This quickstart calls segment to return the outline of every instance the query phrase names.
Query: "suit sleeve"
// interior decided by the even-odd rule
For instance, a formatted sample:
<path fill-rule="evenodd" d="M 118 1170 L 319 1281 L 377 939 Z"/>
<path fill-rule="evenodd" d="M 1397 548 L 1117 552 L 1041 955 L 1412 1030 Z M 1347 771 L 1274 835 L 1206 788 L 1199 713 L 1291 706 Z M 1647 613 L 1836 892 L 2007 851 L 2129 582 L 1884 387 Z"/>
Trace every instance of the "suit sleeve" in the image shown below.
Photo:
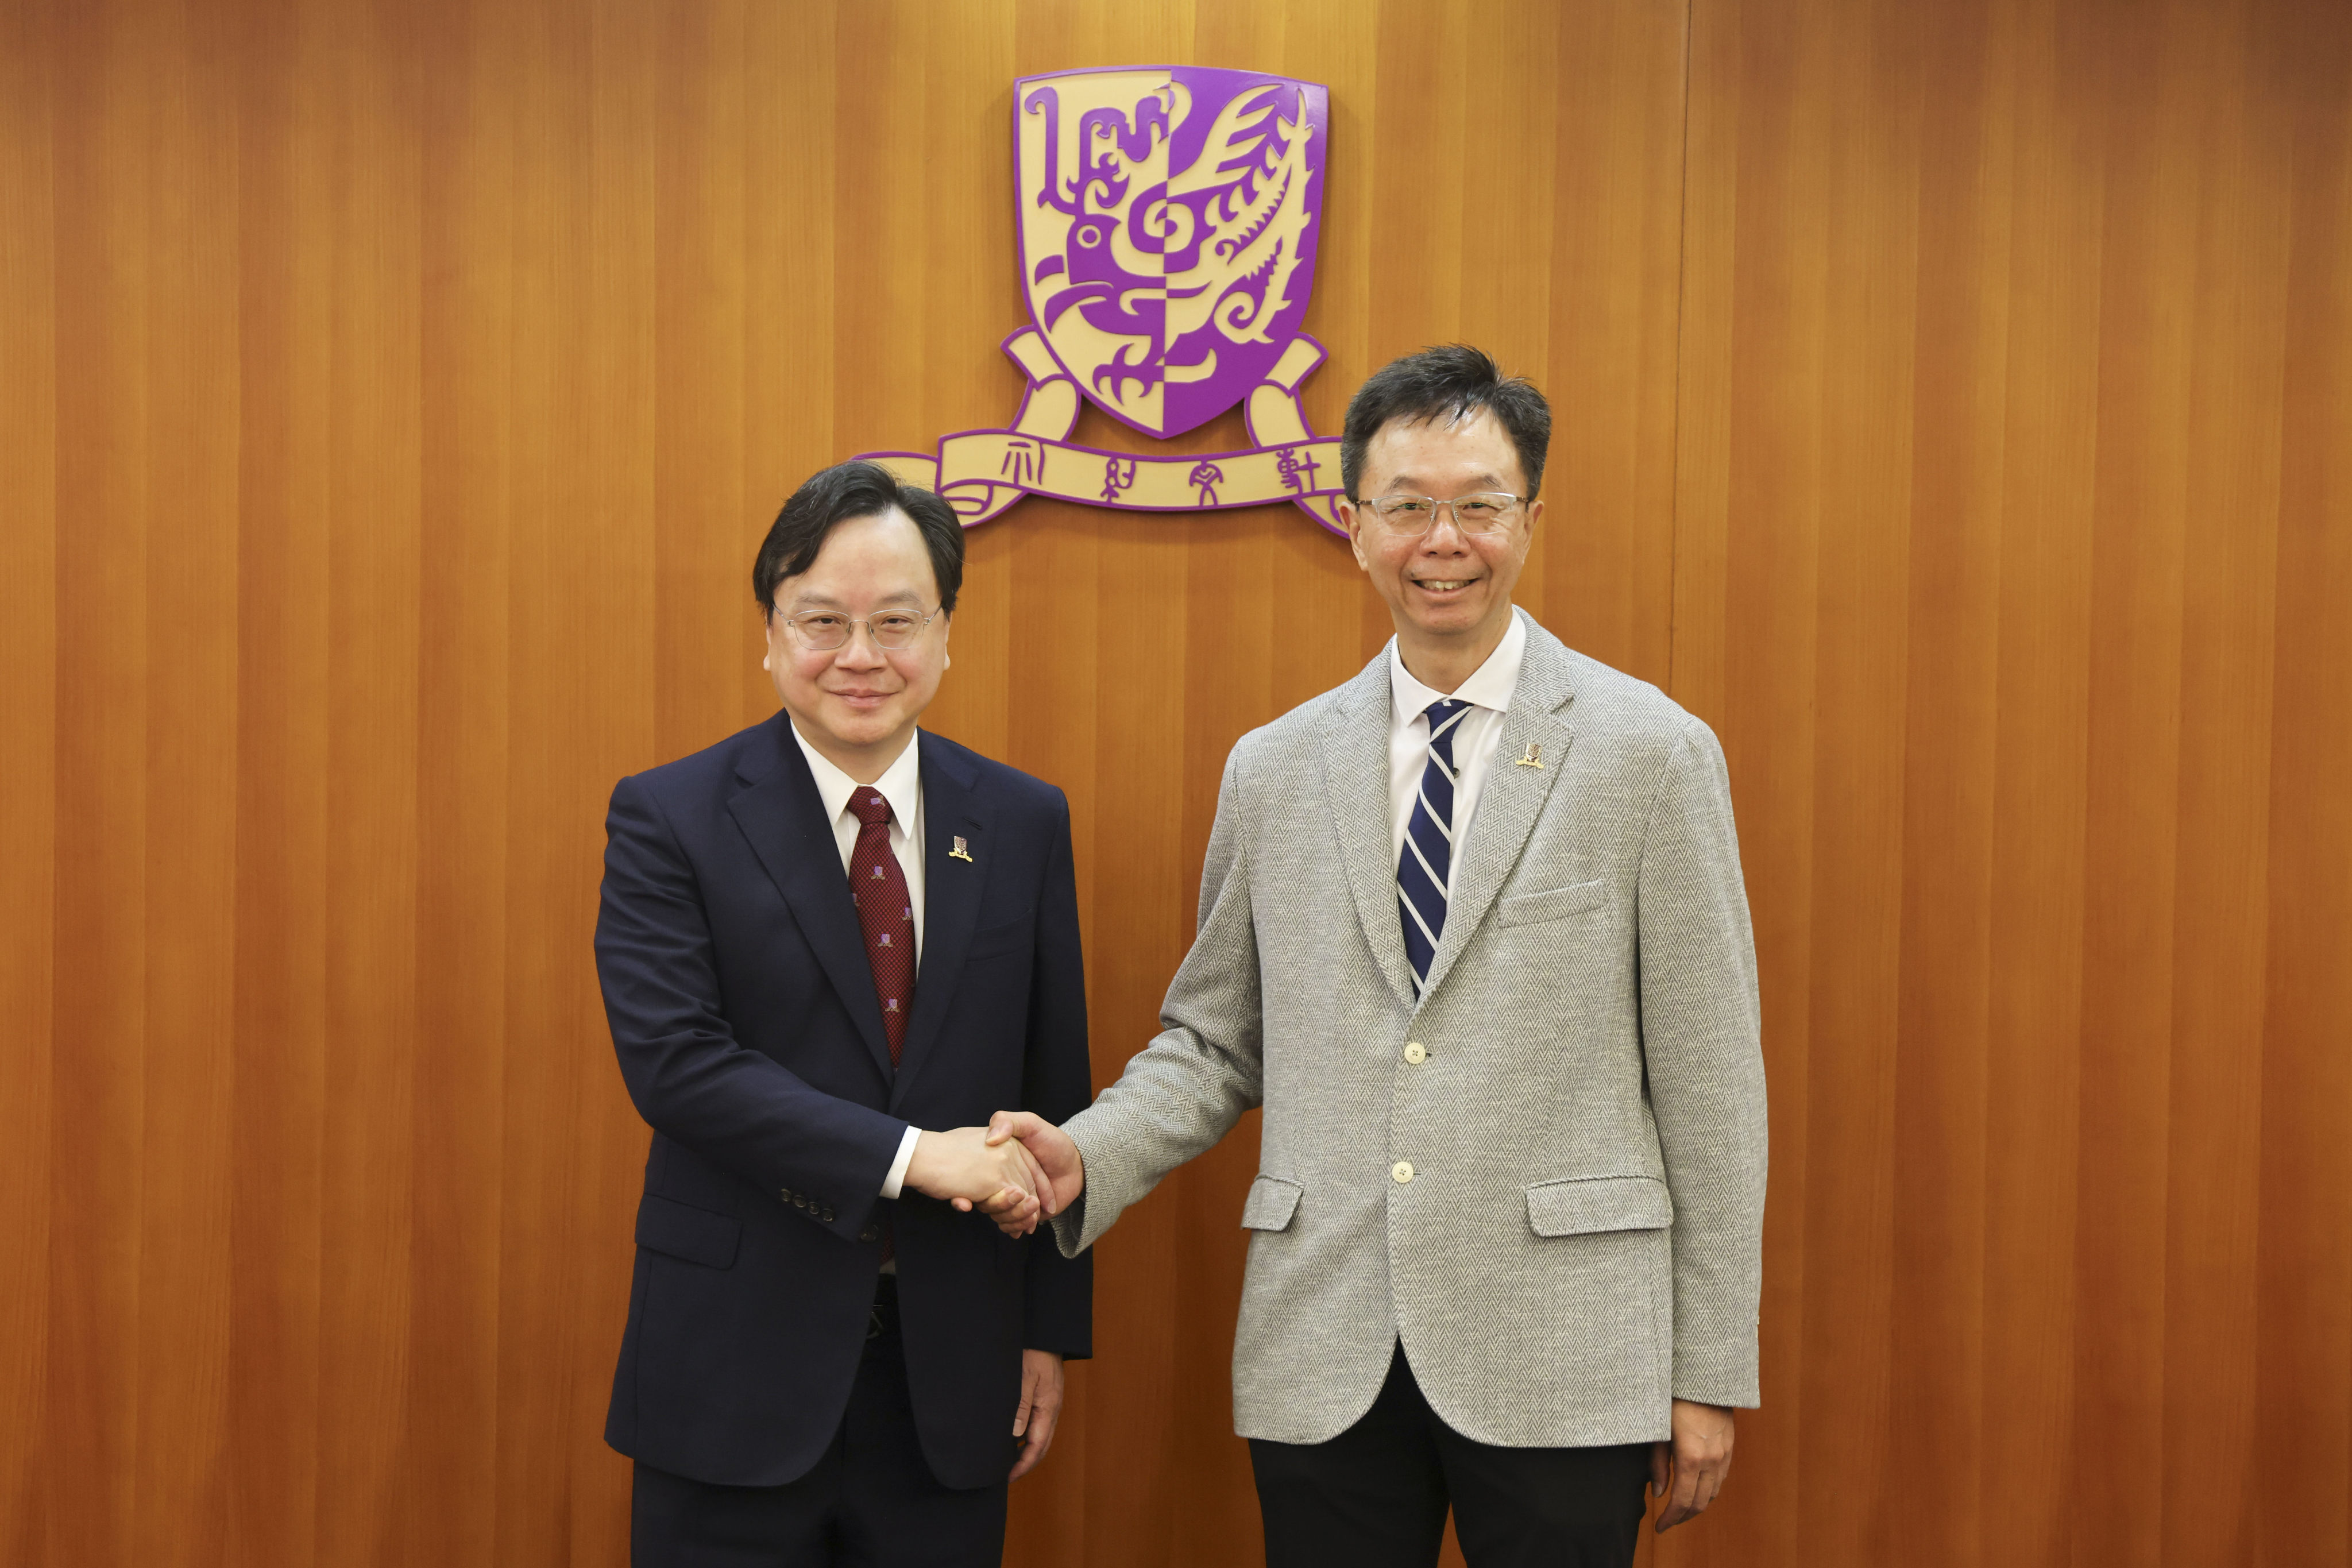
<path fill-rule="evenodd" d="M 1066 798 L 1056 822 L 1039 905 L 1022 1107 L 1059 1124 L 1076 1115 L 1087 1102 L 1091 1086 L 1085 984 L 1069 816 Z M 1024 1345 L 1077 1360 L 1091 1356 L 1092 1254 L 1066 1258 L 1046 1235 L 1027 1242 Z"/>
<path fill-rule="evenodd" d="M 792 1194 L 806 1199 L 813 1220 L 846 1239 L 856 1239 L 876 1204 L 908 1124 L 902 1120 L 817 1090 L 772 1058 L 739 1043 L 722 1009 L 714 945 L 704 904 L 690 864 L 656 804 L 638 779 L 616 785 L 608 815 L 608 841 L 595 944 L 600 981 L 622 1076 L 639 1114 L 657 1131 L 784 1201 Z"/>
<path fill-rule="evenodd" d="M 1674 1397 L 1722 1405 L 1752 1406 L 1759 1403 L 1757 1332 L 1767 1156 L 1767 1114 L 1753 942 L 1723 754 L 1710 730 L 1693 719 L 1665 763 L 1645 830 L 1637 889 L 1641 1026 L 1644 1061 L 1673 1205 Z"/>
<path fill-rule="evenodd" d="M 1263 1097 L 1261 991 L 1239 747 L 1228 761 L 1205 862 L 1197 937 L 1172 982 L 1161 1013 L 1162 1032 L 1129 1062 L 1120 1079 L 1066 1126 L 1085 1161 L 1086 1186 L 1079 1202 L 1053 1222 L 1063 1252 L 1075 1256 L 1105 1233 L 1126 1207 L 1139 1200 L 1175 1167 L 1213 1147 Z"/>

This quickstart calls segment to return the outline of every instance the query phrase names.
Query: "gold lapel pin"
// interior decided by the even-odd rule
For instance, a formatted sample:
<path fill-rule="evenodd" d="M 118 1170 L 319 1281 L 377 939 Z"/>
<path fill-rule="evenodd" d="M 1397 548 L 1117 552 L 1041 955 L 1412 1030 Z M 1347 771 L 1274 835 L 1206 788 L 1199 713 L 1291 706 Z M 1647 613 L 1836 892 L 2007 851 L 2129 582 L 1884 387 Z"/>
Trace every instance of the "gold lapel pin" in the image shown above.
<path fill-rule="evenodd" d="M 950 857 L 970 863 L 976 863 L 968 850 L 966 838 L 959 836 L 953 837 Z"/>
<path fill-rule="evenodd" d="M 1514 766 L 1541 768 L 1545 766 L 1540 759 L 1540 743 L 1531 742 L 1527 743 L 1523 755 L 1515 762 Z"/>

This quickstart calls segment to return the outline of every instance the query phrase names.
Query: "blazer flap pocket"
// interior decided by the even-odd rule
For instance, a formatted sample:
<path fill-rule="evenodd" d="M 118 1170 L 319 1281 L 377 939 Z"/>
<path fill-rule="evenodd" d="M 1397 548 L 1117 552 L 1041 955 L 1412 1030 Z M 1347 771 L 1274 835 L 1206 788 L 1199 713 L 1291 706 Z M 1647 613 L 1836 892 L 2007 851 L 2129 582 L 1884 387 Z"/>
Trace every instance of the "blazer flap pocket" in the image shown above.
<path fill-rule="evenodd" d="M 1529 1222 L 1536 1234 L 1546 1237 L 1665 1227 L 1673 1222 L 1672 1202 L 1664 1183 L 1653 1177 L 1636 1175 L 1595 1177 L 1547 1182 L 1526 1189 Z"/>
<path fill-rule="evenodd" d="M 1297 1184 L 1282 1178 L 1262 1175 L 1255 1179 L 1247 1196 L 1241 1223 L 1243 1228 L 1265 1231 L 1286 1230 L 1291 1221 L 1303 1189 Z"/>
<path fill-rule="evenodd" d="M 967 960 L 984 958 L 1022 950 L 1029 946 L 1033 939 L 1034 922 L 1030 912 L 1025 911 L 1016 919 L 976 931 L 967 951 Z"/>
<path fill-rule="evenodd" d="M 736 1218 L 648 1194 L 642 1198 L 636 1221 L 635 1239 L 637 1246 L 682 1260 L 720 1269 L 730 1268 L 738 1252 L 741 1226 Z"/>
<path fill-rule="evenodd" d="M 1502 899 L 1496 906 L 1498 923 L 1507 927 L 1538 923 L 1565 918 L 1597 909 L 1606 901 L 1606 882 L 1597 879 L 1549 890 L 1516 895 Z"/>

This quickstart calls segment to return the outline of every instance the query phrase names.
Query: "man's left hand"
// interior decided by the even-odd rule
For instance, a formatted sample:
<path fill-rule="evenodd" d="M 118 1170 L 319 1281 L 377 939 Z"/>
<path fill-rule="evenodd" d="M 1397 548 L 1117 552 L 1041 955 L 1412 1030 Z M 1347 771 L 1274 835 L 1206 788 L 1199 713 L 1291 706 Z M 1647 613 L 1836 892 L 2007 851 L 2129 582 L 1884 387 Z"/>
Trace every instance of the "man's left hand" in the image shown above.
<path fill-rule="evenodd" d="M 1699 1514 L 1711 1504 L 1727 1475 L 1733 1451 L 1734 1413 L 1730 1408 L 1676 1399 L 1672 1402 L 1671 1417 L 1672 1442 L 1653 1444 L 1651 1462 L 1653 1493 L 1666 1499 L 1654 1527 L 1660 1533 Z"/>
<path fill-rule="evenodd" d="M 1051 1444 L 1063 1400 L 1065 1385 L 1064 1358 L 1055 1352 L 1026 1348 L 1023 1352 L 1023 1383 L 1021 1399 L 1013 1429 L 1013 1436 L 1026 1439 L 1008 1479 L 1018 1480 L 1041 1462 Z"/>

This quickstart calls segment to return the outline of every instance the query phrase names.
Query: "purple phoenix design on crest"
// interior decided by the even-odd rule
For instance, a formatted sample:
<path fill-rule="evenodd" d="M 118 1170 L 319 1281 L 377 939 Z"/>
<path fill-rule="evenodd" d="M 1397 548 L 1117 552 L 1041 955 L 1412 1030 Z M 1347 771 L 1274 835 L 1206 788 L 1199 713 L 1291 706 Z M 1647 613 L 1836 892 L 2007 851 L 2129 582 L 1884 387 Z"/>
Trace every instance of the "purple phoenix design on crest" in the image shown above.
<path fill-rule="evenodd" d="M 1015 92 L 1019 223 L 1024 285 L 1033 318 L 1055 359 L 1089 399 L 1125 423 L 1158 439 L 1185 433 L 1235 405 L 1267 375 L 1300 330 L 1312 286 L 1328 124 L 1328 95 L 1321 86 L 1249 71 L 1178 67 L 1066 72 L 1019 79 Z"/>

